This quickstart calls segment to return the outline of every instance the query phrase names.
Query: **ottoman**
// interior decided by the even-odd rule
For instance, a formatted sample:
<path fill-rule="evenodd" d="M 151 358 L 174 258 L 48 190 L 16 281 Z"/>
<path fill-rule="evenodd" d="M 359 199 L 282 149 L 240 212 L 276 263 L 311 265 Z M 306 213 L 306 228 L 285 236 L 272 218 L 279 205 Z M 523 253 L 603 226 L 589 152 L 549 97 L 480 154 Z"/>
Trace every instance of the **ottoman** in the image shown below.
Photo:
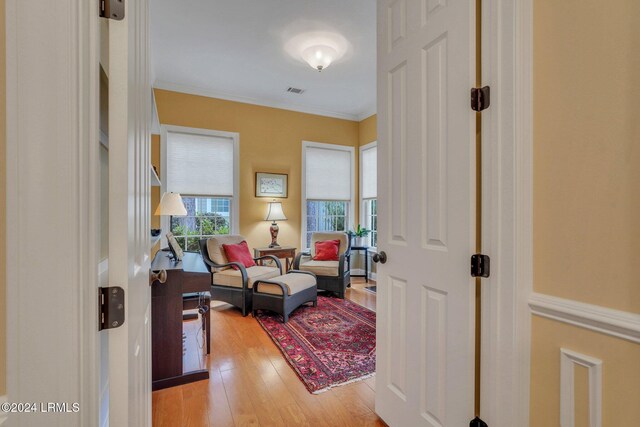
<path fill-rule="evenodd" d="M 284 323 L 288 322 L 289 314 L 301 305 L 307 302 L 312 302 L 314 307 L 317 306 L 317 287 L 315 274 L 310 272 L 295 270 L 291 270 L 287 274 L 272 278 L 256 281 L 253 286 L 253 302 L 252 307 L 254 318 L 257 309 L 265 309 L 278 313 L 282 315 Z"/>

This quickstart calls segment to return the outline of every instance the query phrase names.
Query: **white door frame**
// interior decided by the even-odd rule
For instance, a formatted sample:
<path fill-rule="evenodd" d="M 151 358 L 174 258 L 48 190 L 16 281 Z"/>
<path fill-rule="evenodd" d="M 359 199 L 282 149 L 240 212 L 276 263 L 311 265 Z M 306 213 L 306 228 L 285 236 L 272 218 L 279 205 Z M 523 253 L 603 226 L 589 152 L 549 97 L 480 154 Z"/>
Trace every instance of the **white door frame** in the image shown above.
<path fill-rule="evenodd" d="M 491 277 L 482 281 L 481 418 L 492 427 L 529 426 L 530 359 L 531 331 L 528 300 L 532 290 L 532 208 L 532 162 L 532 40 L 533 0 L 482 0 L 482 66 L 483 84 L 491 87 L 491 107 L 483 113 L 482 139 L 483 143 L 482 185 L 483 199 L 482 222 L 483 252 L 491 256 L 492 262 Z"/>
<path fill-rule="evenodd" d="M 42 3 L 19 0 L 6 0 L 7 44 L 7 160 L 7 397 L 10 402 L 79 402 L 81 411 L 76 414 L 10 414 L 9 423 L 14 426 L 49 425 L 88 426 L 98 424 L 97 288 L 99 253 L 97 233 L 91 231 L 99 229 L 99 204 L 98 169 L 90 166 L 98 164 L 98 90 L 99 84 L 98 1 L 59 0 L 54 8 L 43 8 Z"/>

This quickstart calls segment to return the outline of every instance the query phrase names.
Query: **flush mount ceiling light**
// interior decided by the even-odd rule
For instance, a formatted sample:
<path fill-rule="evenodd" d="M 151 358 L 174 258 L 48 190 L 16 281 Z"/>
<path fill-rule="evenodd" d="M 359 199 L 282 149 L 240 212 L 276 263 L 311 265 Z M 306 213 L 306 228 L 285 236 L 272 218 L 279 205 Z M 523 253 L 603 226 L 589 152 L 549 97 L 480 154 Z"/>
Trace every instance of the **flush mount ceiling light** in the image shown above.
<path fill-rule="evenodd" d="M 288 35 L 285 39 L 285 51 L 293 58 L 309 65 L 320 72 L 336 61 L 349 57 L 352 50 L 350 43 L 339 33 L 331 31 L 314 31 L 310 32 L 299 33 L 294 36 Z"/>
<path fill-rule="evenodd" d="M 336 49 L 326 45 L 315 45 L 307 48 L 302 52 L 303 59 L 313 68 L 321 71 L 329 66 L 338 56 Z"/>

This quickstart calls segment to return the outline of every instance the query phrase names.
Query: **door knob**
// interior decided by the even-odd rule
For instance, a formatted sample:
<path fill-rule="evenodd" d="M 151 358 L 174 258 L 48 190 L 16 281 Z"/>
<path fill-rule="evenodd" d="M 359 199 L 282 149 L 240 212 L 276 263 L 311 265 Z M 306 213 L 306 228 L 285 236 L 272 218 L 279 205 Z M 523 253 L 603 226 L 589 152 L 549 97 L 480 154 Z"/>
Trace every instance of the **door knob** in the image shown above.
<path fill-rule="evenodd" d="M 378 253 L 373 254 L 372 259 L 375 263 L 378 263 L 385 264 L 387 260 L 387 256 L 385 252 L 383 251 L 381 251 Z"/>
<path fill-rule="evenodd" d="M 154 271 L 150 271 L 149 280 L 149 285 L 151 285 L 155 282 L 157 281 L 161 283 L 165 283 L 167 279 L 167 274 L 165 269 L 155 272 Z"/>

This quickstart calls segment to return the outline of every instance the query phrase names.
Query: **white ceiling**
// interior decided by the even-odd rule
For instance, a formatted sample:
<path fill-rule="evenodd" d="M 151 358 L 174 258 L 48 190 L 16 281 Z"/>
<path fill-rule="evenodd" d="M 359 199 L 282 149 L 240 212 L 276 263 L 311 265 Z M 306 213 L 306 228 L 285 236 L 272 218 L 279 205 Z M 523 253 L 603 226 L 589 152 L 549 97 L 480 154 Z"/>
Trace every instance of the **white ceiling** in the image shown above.
<path fill-rule="evenodd" d="M 376 96 L 376 0 L 151 0 L 151 37 L 152 73 L 156 87 L 301 111 L 357 120 L 367 117 L 375 112 Z M 335 32 L 346 38 L 350 46 L 346 55 L 322 72 L 317 72 L 299 58 L 294 58 L 285 51 L 285 45 L 298 34 L 311 31 Z M 305 89 L 302 95 L 286 93 L 289 86 Z"/>

